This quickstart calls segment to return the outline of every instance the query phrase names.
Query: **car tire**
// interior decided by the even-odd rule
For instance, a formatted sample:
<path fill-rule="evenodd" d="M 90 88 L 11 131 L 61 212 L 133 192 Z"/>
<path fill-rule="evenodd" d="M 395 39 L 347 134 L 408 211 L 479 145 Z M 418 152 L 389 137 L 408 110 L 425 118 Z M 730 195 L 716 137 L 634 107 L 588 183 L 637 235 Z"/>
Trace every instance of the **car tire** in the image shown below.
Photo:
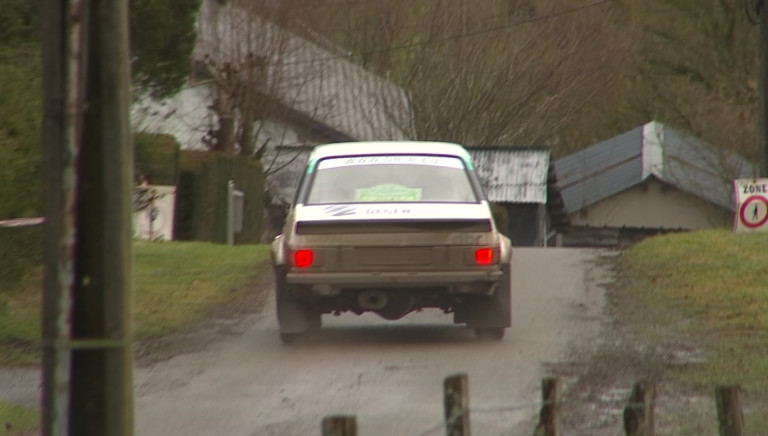
<path fill-rule="evenodd" d="M 308 332 L 320 329 L 322 324 L 321 313 L 320 311 L 301 302 L 291 295 L 290 288 L 285 279 L 285 273 L 276 267 L 274 271 L 275 277 L 275 293 L 277 317 L 280 331 L 281 341 L 285 344 L 295 342 L 298 336 Z"/>
<path fill-rule="evenodd" d="M 478 337 L 501 339 L 503 337 L 505 329 L 511 326 L 511 266 L 508 262 L 507 264 L 502 265 L 502 279 L 493 295 L 489 296 L 484 296 L 468 301 L 462 315 L 466 317 L 466 325 L 474 329 Z"/>

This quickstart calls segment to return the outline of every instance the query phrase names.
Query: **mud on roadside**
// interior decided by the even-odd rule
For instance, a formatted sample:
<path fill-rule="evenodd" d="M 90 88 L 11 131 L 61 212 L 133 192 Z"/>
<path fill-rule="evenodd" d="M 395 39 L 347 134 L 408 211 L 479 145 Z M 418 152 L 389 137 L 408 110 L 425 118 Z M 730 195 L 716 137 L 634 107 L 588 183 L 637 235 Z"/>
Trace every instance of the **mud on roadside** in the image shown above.
<path fill-rule="evenodd" d="M 265 261 L 258 265 L 254 274 L 248 282 L 229 290 L 232 294 L 227 302 L 212 308 L 203 321 L 193 323 L 171 334 L 156 338 L 149 338 L 136 341 L 134 345 L 134 354 L 135 364 L 140 367 L 149 366 L 181 354 L 189 353 L 201 350 L 220 340 L 222 336 L 237 335 L 242 334 L 251 317 L 260 315 L 265 308 L 269 295 L 273 288 L 273 279 L 269 261 Z"/>
<path fill-rule="evenodd" d="M 639 311 L 638 301 L 633 295 L 627 275 L 617 258 L 602 259 L 613 272 L 614 280 L 605 285 L 605 324 L 597 344 L 591 350 L 573 350 L 563 361 L 554 363 L 548 368 L 551 375 L 560 379 L 562 384 L 561 426 L 563 433 L 572 436 L 612 436 L 624 434 L 623 410 L 636 382 L 649 381 L 656 387 L 654 416 L 656 434 L 697 435 L 718 435 L 717 416 L 714 395 L 707 396 L 675 383 L 669 376 L 670 370 L 677 370 L 706 361 L 703 348 L 697 346 L 691 338 L 672 334 L 665 323 L 660 323 L 657 317 L 647 317 Z M 662 314 L 661 320 L 670 315 Z"/>

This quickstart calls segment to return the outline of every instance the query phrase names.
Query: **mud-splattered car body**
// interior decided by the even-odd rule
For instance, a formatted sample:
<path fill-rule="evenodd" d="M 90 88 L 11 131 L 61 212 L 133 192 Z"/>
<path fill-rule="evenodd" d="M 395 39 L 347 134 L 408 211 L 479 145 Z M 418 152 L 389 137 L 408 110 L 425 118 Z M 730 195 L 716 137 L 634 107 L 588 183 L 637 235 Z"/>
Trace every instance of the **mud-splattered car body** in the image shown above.
<path fill-rule="evenodd" d="M 312 152 L 282 233 L 272 242 L 272 256 L 276 285 L 277 314 L 282 338 L 287 341 L 304 332 L 319 328 L 322 314 L 347 312 L 374 312 L 386 319 L 395 320 L 415 310 L 437 308 L 453 315 L 455 323 L 467 323 L 481 337 L 501 338 L 510 323 L 510 260 L 512 253 L 509 239 L 497 231 L 490 208 L 475 173 L 470 156 L 464 148 L 456 144 L 429 142 L 354 142 L 319 146 Z"/>

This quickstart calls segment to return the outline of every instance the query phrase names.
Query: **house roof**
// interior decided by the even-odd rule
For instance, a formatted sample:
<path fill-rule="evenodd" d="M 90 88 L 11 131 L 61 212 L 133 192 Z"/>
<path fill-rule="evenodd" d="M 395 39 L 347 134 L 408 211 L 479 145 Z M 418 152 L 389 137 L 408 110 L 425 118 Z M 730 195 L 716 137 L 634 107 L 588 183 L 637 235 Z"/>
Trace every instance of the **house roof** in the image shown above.
<path fill-rule="evenodd" d="M 754 176 L 754 168 L 748 161 L 730 152 L 713 147 L 696 138 L 657 122 L 653 121 L 555 161 L 556 170 L 566 210 L 570 214 L 642 183 L 652 177 L 683 191 L 726 209 L 734 209 L 732 182 L 735 178 Z"/>
<path fill-rule="evenodd" d="M 277 99 L 283 107 L 336 132 L 352 140 L 401 140 L 415 137 L 407 93 L 403 89 L 351 62 L 338 49 L 334 52 L 323 48 L 229 2 L 224 5 L 215 0 L 205 0 L 199 11 L 197 40 L 192 59 L 221 66 L 227 64 L 241 65 L 255 58 L 264 59 L 266 67 L 266 94 Z"/>

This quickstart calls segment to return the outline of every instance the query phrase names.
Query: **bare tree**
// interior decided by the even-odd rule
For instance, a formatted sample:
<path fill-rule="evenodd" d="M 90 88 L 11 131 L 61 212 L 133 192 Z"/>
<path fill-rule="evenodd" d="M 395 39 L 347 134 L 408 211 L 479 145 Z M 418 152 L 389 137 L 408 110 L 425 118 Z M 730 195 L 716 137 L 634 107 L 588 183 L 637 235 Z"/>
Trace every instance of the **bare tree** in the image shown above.
<path fill-rule="evenodd" d="M 642 30 L 638 69 L 633 85 L 636 91 L 629 100 L 629 110 L 662 120 L 698 136 L 711 143 L 735 152 L 756 161 L 758 152 L 757 139 L 758 59 L 757 26 L 750 25 L 741 1 L 697 0 L 653 0 L 641 3 L 632 2 L 632 22 Z"/>
<path fill-rule="evenodd" d="M 313 21 L 315 26 L 357 53 L 364 64 L 408 89 L 412 99 L 418 136 L 423 139 L 443 139 L 472 144 L 547 144 L 560 148 L 572 147 L 573 131 L 582 127 L 586 115 L 600 114 L 602 103 L 617 99 L 615 89 L 631 58 L 628 54 L 629 38 L 616 38 L 614 31 L 623 25 L 626 15 L 622 6 L 615 2 L 544 0 L 534 2 L 519 0 L 455 0 L 412 2 L 404 0 L 392 0 L 385 2 L 343 2 L 334 9 L 333 3 L 325 6 L 324 14 L 317 14 L 328 22 Z M 582 129 L 583 136 L 591 140 L 596 136 L 593 129 Z"/>
<path fill-rule="evenodd" d="M 268 144 L 308 144 L 331 140 L 370 139 L 402 139 L 409 136 L 409 113 L 404 92 L 346 59 L 346 53 L 305 25 L 296 15 L 297 8 L 293 2 L 282 2 L 234 0 L 225 4 L 211 0 L 204 2 L 200 15 L 199 36 L 196 58 L 202 63 L 207 76 L 203 84 L 212 85 L 212 108 L 217 114 L 206 140 L 211 149 L 242 153 L 261 158 Z"/>
<path fill-rule="evenodd" d="M 275 65 L 283 61 L 288 47 L 287 35 L 276 30 L 280 20 L 286 17 L 270 9 L 261 1 L 248 2 L 242 1 L 225 2 L 207 1 L 202 5 L 198 22 L 198 42 L 194 56 L 198 73 L 202 73 L 200 85 L 207 85 L 211 93 L 210 102 L 216 118 L 212 119 L 204 142 L 212 150 L 253 155 L 260 157 L 266 144 L 257 144 L 258 130 L 256 122 L 266 117 L 272 106 L 276 91 L 282 84 L 283 77 L 277 77 Z M 275 25 L 268 23 L 266 18 L 276 21 Z"/>

